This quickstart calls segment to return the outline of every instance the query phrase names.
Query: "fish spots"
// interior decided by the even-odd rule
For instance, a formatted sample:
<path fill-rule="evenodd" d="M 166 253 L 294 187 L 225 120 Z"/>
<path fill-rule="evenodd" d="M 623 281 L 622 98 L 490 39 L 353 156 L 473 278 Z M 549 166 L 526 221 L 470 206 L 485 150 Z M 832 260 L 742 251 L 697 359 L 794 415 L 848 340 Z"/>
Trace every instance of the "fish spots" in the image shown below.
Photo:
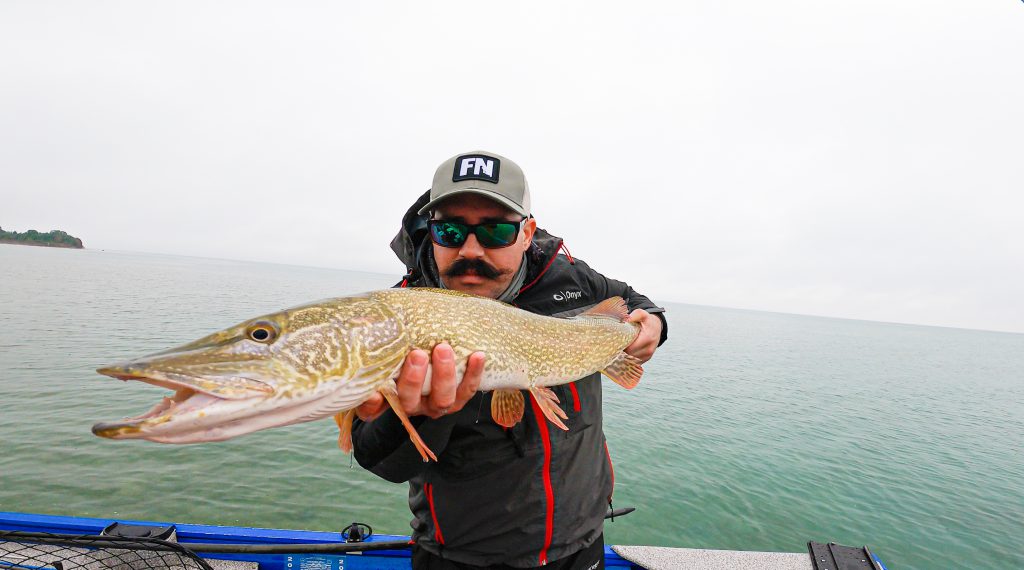
<path fill-rule="evenodd" d="M 341 410 L 354 408 L 381 389 L 390 385 L 412 347 L 428 350 L 445 341 L 454 348 L 458 377 L 464 375 L 466 360 L 473 351 L 484 351 L 487 357 L 481 388 L 487 390 L 562 384 L 605 368 L 636 335 L 635 326 L 594 318 L 557 319 L 539 316 L 489 299 L 419 289 L 379 291 L 368 295 L 330 300 L 262 317 L 191 343 L 189 350 L 168 351 L 159 355 L 161 376 L 153 383 L 174 389 L 183 385 L 213 395 L 194 402 L 210 406 L 188 416 L 153 418 L 140 427 L 125 425 L 125 421 L 98 425 L 102 435 L 151 439 L 170 442 L 191 442 L 224 439 L 261 429 L 316 419 Z M 244 339 L 247 326 L 262 320 L 280 326 L 280 336 L 270 345 Z M 157 369 L 153 359 L 132 362 L 133 366 Z"/>
<path fill-rule="evenodd" d="M 383 318 L 373 320 L 361 319 L 359 325 L 353 330 L 353 336 L 365 350 L 372 353 L 392 345 L 403 336 L 402 327 L 396 318 L 383 316 Z"/>

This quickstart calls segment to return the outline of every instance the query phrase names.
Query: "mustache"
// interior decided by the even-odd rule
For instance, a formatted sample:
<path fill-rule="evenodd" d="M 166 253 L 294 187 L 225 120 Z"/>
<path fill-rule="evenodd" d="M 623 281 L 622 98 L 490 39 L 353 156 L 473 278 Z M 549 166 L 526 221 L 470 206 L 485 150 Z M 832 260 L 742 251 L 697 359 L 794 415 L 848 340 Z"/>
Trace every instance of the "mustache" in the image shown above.
<path fill-rule="evenodd" d="M 482 277 L 489 279 L 495 279 L 503 274 L 501 271 L 482 260 L 478 259 L 473 259 L 459 258 L 444 272 L 444 277 L 454 277 L 464 275 L 472 272 Z"/>

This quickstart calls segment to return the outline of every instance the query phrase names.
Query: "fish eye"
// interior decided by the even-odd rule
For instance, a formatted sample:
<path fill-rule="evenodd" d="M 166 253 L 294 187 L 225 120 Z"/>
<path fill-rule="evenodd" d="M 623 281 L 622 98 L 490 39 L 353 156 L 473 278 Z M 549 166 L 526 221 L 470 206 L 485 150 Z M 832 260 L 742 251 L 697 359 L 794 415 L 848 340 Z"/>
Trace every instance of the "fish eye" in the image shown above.
<path fill-rule="evenodd" d="M 252 325 L 247 329 L 246 334 L 248 338 L 254 341 L 262 343 L 269 343 L 274 341 L 278 334 L 277 328 L 272 323 L 266 322 L 259 322 Z"/>

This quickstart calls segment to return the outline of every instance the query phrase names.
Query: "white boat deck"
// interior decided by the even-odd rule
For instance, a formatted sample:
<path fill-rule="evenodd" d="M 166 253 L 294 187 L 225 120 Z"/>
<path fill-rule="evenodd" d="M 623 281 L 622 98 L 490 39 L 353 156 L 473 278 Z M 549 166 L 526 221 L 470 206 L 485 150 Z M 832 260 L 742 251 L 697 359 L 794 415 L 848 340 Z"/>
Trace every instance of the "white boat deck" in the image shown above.
<path fill-rule="evenodd" d="M 814 570 L 808 553 L 782 553 L 715 550 L 645 546 L 612 545 L 611 549 L 624 558 L 649 570 Z"/>

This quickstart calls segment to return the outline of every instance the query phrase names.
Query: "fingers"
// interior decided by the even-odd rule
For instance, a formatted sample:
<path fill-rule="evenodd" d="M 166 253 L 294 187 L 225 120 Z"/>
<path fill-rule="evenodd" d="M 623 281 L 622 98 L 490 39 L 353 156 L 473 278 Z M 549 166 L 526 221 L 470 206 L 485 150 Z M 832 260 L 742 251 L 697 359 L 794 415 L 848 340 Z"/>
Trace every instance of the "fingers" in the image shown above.
<path fill-rule="evenodd" d="M 646 318 L 652 316 L 643 309 L 636 309 L 630 313 L 627 322 L 635 323 L 639 323 L 642 325 Z"/>
<path fill-rule="evenodd" d="M 456 392 L 456 406 L 460 409 L 474 396 L 479 387 L 483 374 L 485 363 L 485 355 L 481 352 L 475 352 L 468 357 L 467 367 L 462 380 Z"/>
<path fill-rule="evenodd" d="M 458 377 L 454 351 L 447 343 L 438 344 L 429 356 L 425 351 L 417 349 L 409 352 L 396 380 L 399 401 L 407 416 L 426 415 L 434 419 L 459 411 L 476 394 L 483 376 L 485 356 L 481 351 L 471 354 L 466 363 L 466 369 L 460 382 Z M 357 408 L 357 415 L 366 422 L 375 419 L 388 407 L 381 394 L 375 394 Z M 422 395 L 428 370 L 430 374 L 429 392 L 426 396 Z"/>
<path fill-rule="evenodd" d="M 656 347 L 651 343 L 646 343 L 639 345 L 635 343 L 627 348 L 625 352 L 639 359 L 643 363 L 647 362 L 653 355 Z"/>
<path fill-rule="evenodd" d="M 373 393 L 368 400 L 356 408 L 356 414 L 360 420 L 368 422 L 373 420 L 380 416 L 387 408 L 385 400 L 380 393 Z"/>
<path fill-rule="evenodd" d="M 440 343 L 433 349 L 432 358 L 431 386 L 427 404 L 429 416 L 436 417 L 448 413 L 455 404 L 455 397 L 458 381 L 456 374 L 454 351 L 448 343 Z"/>
<path fill-rule="evenodd" d="M 661 322 L 659 318 L 641 309 L 637 309 L 630 313 L 628 322 L 638 323 L 641 327 L 637 337 L 630 345 L 626 347 L 625 352 L 639 359 L 644 362 L 648 361 L 653 355 L 656 349 L 661 336 Z"/>
<path fill-rule="evenodd" d="M 461 410 L 474 395 L 479 387 L 483 374 L 485 357 L 483 352 L 472 353 L 467 360 L 466 369 L 460 382 L 457 373 L 454 352 L 449 345 L 443 343 L 435 347 L 432 357 L 431 392 L 425 399 L 424 413 L 435 419 Z"/>
<path fill-rule="evenodd" d="M 399 376 L 396 381 L 398 390 L 398 394 L 403 410 L 408 415 L 417 415 L 421 413 L 422 388 L 427 371 L 427 364 L 428 358 L 425 351 L 416 349 L 410 352 L 405 361 Z"/>

